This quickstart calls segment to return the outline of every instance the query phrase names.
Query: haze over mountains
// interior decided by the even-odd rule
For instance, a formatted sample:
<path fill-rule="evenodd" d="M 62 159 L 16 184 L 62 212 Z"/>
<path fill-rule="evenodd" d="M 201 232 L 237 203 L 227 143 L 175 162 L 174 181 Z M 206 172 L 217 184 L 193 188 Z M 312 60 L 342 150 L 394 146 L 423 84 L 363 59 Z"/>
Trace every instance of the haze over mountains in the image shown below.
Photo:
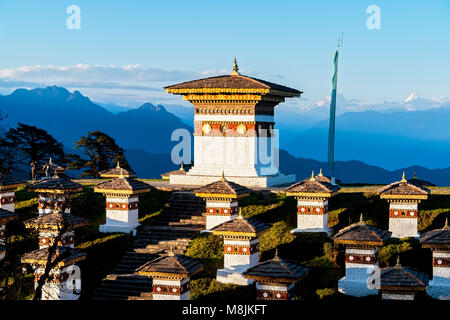
<path fill-rule="evenodd" d="M 447 122 L 450 117 L 450 104 L 448 98 L 437 100 L 422 99 L 417 95 L 412 95 L 400 103 L 387 103 L 375 105 L 354 100 L 346 100 L 343 96 L 339 96 L 336 139 L 336 158 L 341 161 L 336 162 L 336 176 L 346 182 L 387 183 L 400 178 L 402 168 L 414 166 L 406 170 L 409 177 L 416 171 L 420 178 L 442 185 L 450 185 L 450 127 Z M 146 103 L 134 109 L 116 105 L 98 105 L 77 91 L 71 92 L 61 87 L 54 86 L 29 90 L 19 88 L 10 95 L 0 96 L 0 111 L 8 116 L 7 124 L 14 127 L 19 122 L 43 128 L 64 144 L 68 151 L 73 152 L 74 142 L 90 131 L 99 130 L 111 135 L 121 147 L 125 148 L 130 164 L 140 177 L 158 178 L 161 173 L 178 167 L 170 162 L 170 152 L 175 142 L 170 141 L 172 130 L 182 127 L 192 132 L 193 108 L 174 105 L 163 106 Z M 297 107 L 283 104 L 276 109 L 277 126 L 280 130 L 280 146 L 287 151 L 280 151 L 280 165 L 284 173 L 296 173 L 298 178 L 303 178 L 322 166 L 327 174 L 326 164 L 313 159 L 326 160 L 329 102 L 325 99 Z M 448 169 L 429 170 L 423 167 Z"/>

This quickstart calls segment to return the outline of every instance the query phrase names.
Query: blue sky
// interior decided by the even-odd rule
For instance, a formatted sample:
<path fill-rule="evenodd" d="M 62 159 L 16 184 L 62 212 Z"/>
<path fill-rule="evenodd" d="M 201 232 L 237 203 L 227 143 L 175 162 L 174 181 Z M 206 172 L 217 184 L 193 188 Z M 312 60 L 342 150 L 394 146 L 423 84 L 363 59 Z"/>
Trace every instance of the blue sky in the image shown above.
<path fill-rule="evenodd" d="M 413 90 L 428 98 L 450 95 L 450 0 L 408 1 L 353 0 L 343 1 L 242 1 L 188 1 L 184 0 L 158 1 L 45 0 L 35 1 L 0 0 L 0 92 L 7 93 L 16 87 L 55 84 L 77 89 L 96 100 L 133 104 L 138 101 L 172 102 L 160 88 L 164 85 L 197 77 L 220 74 L 229 71 L 236 55 L 242 73 L 259 77 L 303 90 L 305 99 L 314 100 L 329 95 L 331 90 L 332 60 L 338 37 L 344 31 L 344 46 L 341 52 L 338 91 L 350 98 L 375 101 L 405 99 Z M 66 8 L 73 4 L 81 8 L 81 30 L 68 30 Z M 368 30 L 366 8 L 371 5 L 378 5 L 381 11 L 381 30 Z"/>

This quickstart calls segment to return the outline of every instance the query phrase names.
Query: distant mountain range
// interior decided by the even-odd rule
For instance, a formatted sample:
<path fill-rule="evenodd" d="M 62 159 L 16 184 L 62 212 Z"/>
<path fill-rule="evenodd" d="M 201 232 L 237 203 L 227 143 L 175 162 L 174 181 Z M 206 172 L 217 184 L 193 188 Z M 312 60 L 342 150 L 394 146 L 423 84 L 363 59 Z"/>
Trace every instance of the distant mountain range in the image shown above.
<path fill-rule="evenodd" d="M 142 149 L 154 153 L 169 153 L 172 148 L 171 135 L 174 128 L 184 128 L 192 132 L 192 128 L 184 123 L 177 117 L 170 113 L 161 105 L 155 106 L 149 103 L 144 104 L 138 108 L 114 114 L 97 105 L 77 91 L 71 93 L 64 88 L 54 86 L 43 89 L 39 88 L 31 90 L 17 89 L 12 94 L 0 97 L 0 110 L 8 116 L 7 121 L 9 125 L 15 127 L 18 121 L 43 128 L 64 144 L 66 148 L 71 149 L 75 146 L 74 142 L 87 135 L 89 131 L 100 130 L 115 138 L 117 143 L 127 149 Z"/>
<path fill-rule="evenodd" d="M 67 151 L 73 152 L 74 142 L 90 131 L 99 130 L 111 135 L 126 152 L 130 164 L 140 177 L 159 178 L 161 173 L 177 168 L 170 160 L 170 152 L 175 142 L 170 141 L 172 130 L 182 127 L 192 132 L 193 108 L 182 106 L 170 105 L 166 107 L 147 103 L 133 110 L 123 106 L 107 105 L 103 107 L 93 102 L 78 91 L 70 92 L 64 88 L 55 86 L 30 90 L 18 89 L 9 95 L 0 96 L 0 111 L 8 116 L 7 121 L 8 125 L 14 127 L 19 122 L 43 128 L 64 144 Z M 402 168 L 406 168 L 407 175 L 411 177 L 415 171 L 421 178 L 439 185 L 450 185 L 450 126 L 446 123 L 450 117 L 450 107 L 444 105 L 438 108 L 412 111 L 367 111 L 341 113 L 337 118 L 336 148 L 337 158 L 350 161 L 336 161 L 336 176 L 344 182 L 388 183 L 401 177 Z M 319 103 L 307 110 L 294 110 L 290 107 L 280 106 L 276 112 L 277 127 L 280 128 L 281 146 L 285 151 L 280 151 L 280 168 L 283 173 L 295 173 L 298 179 L 310 176 L 312 170 L 322 169 L 328 174 L 326 163 L 311 159 L 326 159 L 328 121 L 324 120 L 328 111 L 325 100 L 320 108 Z M 443 169 L 430 170 L 425 167 L 434 167 L 430 163 L 439 164 Z M 363 162 L 374 163 L 387 163 L 381 166 L 368 165 Z M 401 165 L 392 167 L 396 162 Z M 391 171 L 385 169 L 399 168 Z"/>

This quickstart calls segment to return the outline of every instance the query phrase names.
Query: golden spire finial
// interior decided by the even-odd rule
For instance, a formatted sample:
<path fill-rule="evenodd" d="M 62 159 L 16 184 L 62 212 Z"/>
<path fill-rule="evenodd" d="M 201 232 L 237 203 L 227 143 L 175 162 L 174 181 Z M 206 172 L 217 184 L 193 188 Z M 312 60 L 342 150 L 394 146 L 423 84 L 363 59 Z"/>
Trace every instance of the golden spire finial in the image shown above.
<path fill-rule="evenodd" d="M 275 254 L 273 260 L 278 261 L 280 260 L 279 254 L 278 247 L 276 247 Z"/>
<path fill-rule="evenodd" d="M 225 178 L 224 171 L 222 171 L 221 181 L 225 181 L 226 179 Z"/>
<path fill-rule="evenodd" d="M 233 73 L 232 71 L 231 75 L 240 75 L 239 71 L 238 73 L 239 68 L 237 64 L 236 57 L 234 60 Z"/>
<path fill-rule="evenodd" d="M 52 178 L 54 179 L 58 179 L 59 177 L 58 172 L 57 174 L 57 170 L 55 167 L 54 173 Z"/>
<path fill-rule="evenodd" d="M 311 181 L 316 181 L 314 173 L 314 169 L 312 172 L 312 174 L 310 180 Z"/>
<path fill-rule="evenodd" d="M 242 215 L 242 209 L 243 208 L 239 207 L 238 216 L 237 218 L 243 220 L 244 219 Z"/>
<path fill-rule="evenodd" d="M 180 167 L 180 171 L 184 171 L 183 162 L 181 162 Z"/>
<path fill-rule="evenodd" d="M 120 163 L 118 159 L 117 163 L 116 168 L 120 168 Z"/>
<path fill-rule="evenodd" d="M 416 172 L 415 171 L 414 174 L 413 179 L 417 179 L 416 180 L 418 179 L 417 176 Z"/>
<path fill-rule="evenodd" d="M 400 254 L 399 256 L 398 254 L 396 263 L 395 267 L 401 268 L 402 267 L 401 263 Z"/>
<path fill-rule="evenodd" d="M 174 254 L 173 249 L 173 245 L 171 245 L 168 253 L 168 256 L 172 256 L 173 258 Z"/>
<path fill-rule="evenodd" d="M 124 177 L 123 173 L 123 169 L 121 169 L 120 172 L 119 178 L 123 179 Z"/>
<path fill-rule="evenodd" d="M 449 225 L 448 224 L 448 217 L 446 217 L 445 223 L 443 229 L 446 230 L 450 229 Z"/>
<path fill-rule="evenodd" d="M 50 157 L 49 160 L 49 164 L 51 167 L 53 163 L 52 162 L 52 157 Z"/>
<path fill-rule="evenodd" d="M 402 179 L 401 182 L 407 182 L 405 175 L 405 171 L 403 171 Z"/>
<path fill-rule="evenodd" d="M 363 215 L 363 213 L 361 213 L 360 216 L 360 222 L 364 222 Z"/>
<path fill-rule="evenodd" d="M 323 175 L 322 169 L 321 167 L 318 175 L 318 176 L 322 177 Z"/>

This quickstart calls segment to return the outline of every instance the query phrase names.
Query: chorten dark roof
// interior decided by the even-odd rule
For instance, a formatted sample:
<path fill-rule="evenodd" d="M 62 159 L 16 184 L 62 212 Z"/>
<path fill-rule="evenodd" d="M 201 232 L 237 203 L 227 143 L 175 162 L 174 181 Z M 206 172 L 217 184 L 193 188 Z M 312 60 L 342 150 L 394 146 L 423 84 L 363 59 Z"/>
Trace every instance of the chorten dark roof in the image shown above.
<path fill-rule="evenodd" d="M 199 197 L 215 197 L 213 196 L 219 197 L 223 196 L 236 198 L 245 196 L 249 194 L 251 190 L 244 186 L 238 184 L 231 181 L 226 180 L 224 176 L 219 180 L 194 190 L 195 195 Z"/>
<path fill-rule="evenodd" d="M 36 182 L 28 186 L 29 189 L 36 192 L 78 192 L 82 190 L 82 185 L 78 183 L 74 182 L 69 179 L 65 177 L 59 177 L 58 175 L 54 175 L 52 178 Z"/>
<path fill-rule="evenodd" d="M 31 219 L 24 222 L 24 223 L 27 228 L 46 229 L 60 229 L 64 227 L 71 229 L 79 227 L 85 225 L 89 224 L 89 220 L 85 218 L 76 216 L 72 214 L 68 213 L 62 214 L 58 212 L 48 214 Z"/>
<path fill-rule="evenodd" d="M 20 186 L 25 185 L 25 181 L 23 181 L 14 177 L 7 175 L 0 174 L 0 191 L 2 191 L 14 189 L 18 188 Z"/>
<path fill-rule="evenodd" d="M 238 74 L 234 74 L 230 75 L 225 75 L 200 79 L 181 83 L 165 87 L 166 91 L 169 93 L 181 94 L 190 92 L 209 93 L 248 93 L 271 94 L 288 97 L 300 96 L 302 92 L 298 90 L 263 80 Z"/>
<path fill-rule="evenodd" d="M 135 173 L 131 170 L 127 170 L 125 169 L 120 167 L 120 163 L 118 162 L 116 167 L 111 169 L 100 172 L 100 177 L 105 178 L 116 178 L 122 175 L 124 177 L 131 177 L 135 176 Z"/>
<path fill-rule="evenodd" d="M 75 249 L 70 247 L 58 246 L 51 260 L 53 262 L 58 259 L 57 267 L 64 267 L 85 259 L 87 254 L 78 249 Z M 22 256 L 21 262 L 36 265 L 46 265 L 48 260 L 49 254 L 49 247 L 46 248 L 35 250 L 27 253 Z"/>
<path fill-rule="evenodd" d="M 320 181 L 316 179 L 313 171 L 311 178 L 305 179 L 290 186 L 283 191 L 288 195 L 308 195 L 313 194 L 322 195 L 328 197 L 330 197 L 336 193 L 340 189 L 337 185 L 333 185 L 330 183 L 324 181 Z"/>
<path fill-rule="evenodd" d="M 239 217 L 229 221 L 227 221 L 211 229 L 212 232 L 217 235 L 239 235 L 255 237 L 262 232 L 270 228 L 271 226 L 262 221 L 255 219 L 249 218 L 251 219 L 246 219 L 239 215 Z"/>
<path fill-rule="evenodd" d="M 174 276 L 187 277 L 199 272 L 203 269 L 203 265 L 193 258 L 183 255 L 174 255 L 172 251 L 167 256 L 163 256 L 156 259 L 148 262 L 139 268 L 137 270 L 138 274 L 145 275 L 153 277 L 158 276 Z"/>
<path fill-rule="evenodd" d="M 441 229 L 435 229 L 421 234 L 420 243 L 421 243 L 423 247 L 440 248 L 450 248 L 450 228 L 448 224 L 448 219 L 446 219 L 445 226 Z"/>
<path fill-rule="evenodd" d="M 392 233 L 388 231 L 377 228 L 366 224 L 362 219 L 362 214 L 360 222 L 353 224 L 342 229 L 335 235 L 331 238 L 337 243 L 346 244 L 360 244 L 377 245 L 381 246 L 386 240 L 388 240 Z"/>
<path fill-rule="evenodd" d="M 284 283 L 289 283 L 294 282 L 305 276 L 309 269 L 300 265 L 295 261 L 280 259 L 276 251 L 275 257 L 271 260 L 261 262 L 257 265 L 246 270 L 243 274 L 245 278 L 249 279 L 267 281 L 278 281 Z"/>
<path fill-rule="evenodd" d="M 381 198 L 389 198 L 398 196 L 403 197 L 411 196 L 411 198 L 426 199 L 430 192 L 428 189 L 421 185 L 412 183 L 413 182 L 409 182 L 405 179 L 405 175 L 403 172 L 403 176 L 402 180 L 392 183 L 379 189 L 378 192 L 381 196 Z"/>
<path fill-rule="evenodd" d="M 394 267 L 386 267 L 380 269 L 380 285 L 382 290 L 387 289 L 405 291 L 425 290 L 428 282 L 428 276 L 425 274 L 414 269 L 402 266 L 398 258 L 397 263 Z"/>
<path fill-rule="evenodd" d="M 134 194 L 146 192 L 150 191 L 153 188 L 149 184 L 132 178 L 119 177 L 114 179 L 97 184 L 94 188 L 95 192 L 100 192 L 117 191 L 126 192 Z"/>
<path fill-rule="evenodd" d="M 186 171 L 183 166 L 183 164 L 181 164 L 180 168 L 178 170 L 174 170 L 161 174 L 161 177 L 164 179 L 169 179 L 170 177 L 170 175 L 186 175 Z"/>
<path fill-rule="evenodd" d="M 13 220 L 17 218 L 17 215 L 14 213 L 1 208 L 0 209 L 0 224 L 6 223 L 8 221 Z"/>

